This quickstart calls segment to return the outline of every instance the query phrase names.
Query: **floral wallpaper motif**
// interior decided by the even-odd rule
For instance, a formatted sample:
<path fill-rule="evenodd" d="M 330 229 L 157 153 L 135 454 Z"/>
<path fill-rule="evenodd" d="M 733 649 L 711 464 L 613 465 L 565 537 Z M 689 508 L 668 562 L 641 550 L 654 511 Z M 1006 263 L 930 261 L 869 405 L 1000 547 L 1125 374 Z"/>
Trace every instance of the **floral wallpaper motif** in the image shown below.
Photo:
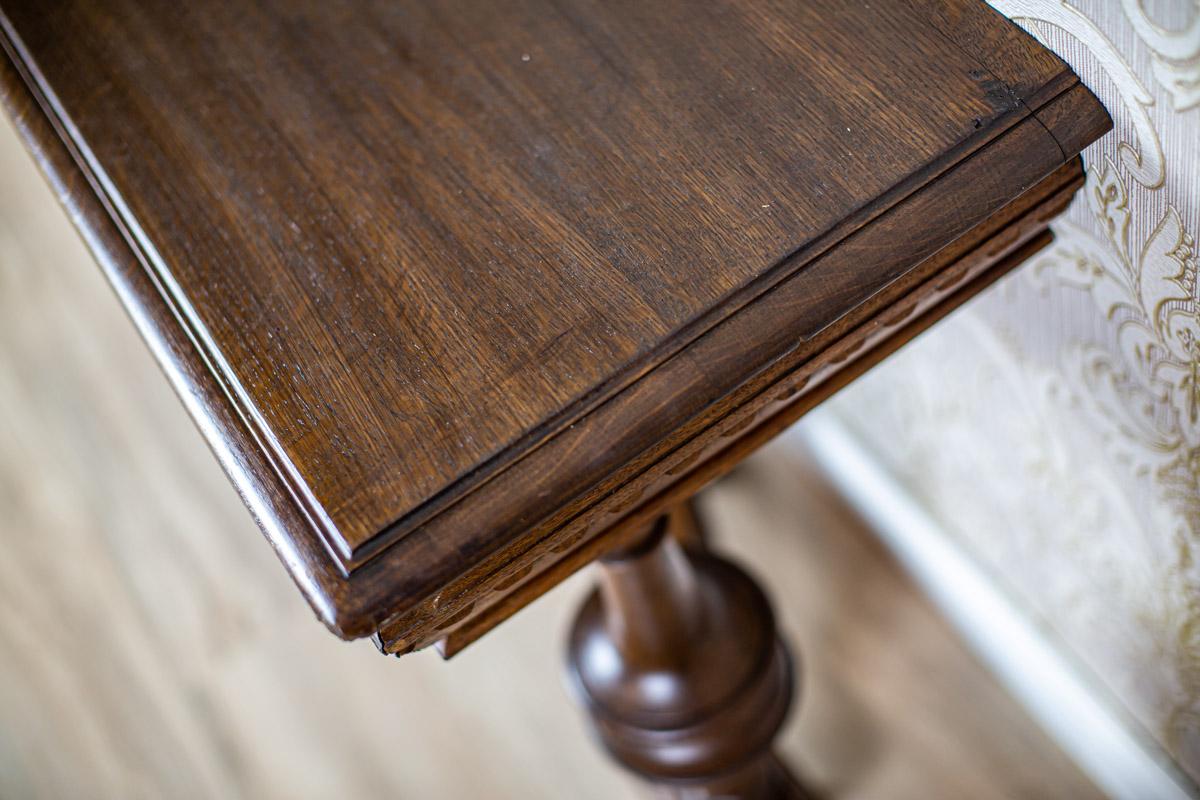
<path fill-rule="evenodd" d="M 991 0 L 993 5 L 1061 55 L 1105 103 L 1114 117 L 1115 131 L 1087 150 L 1088 182 L 1056 229 L 1056 244 L 832 401 L 833 410 L 878 454 L 961 543 L 1074 655 L 1082 674 L 1174 758 L 1183 771 L 1200 780 L 1200 303 L 1195 235 L 1200 229 L 1200 0 Z"/>

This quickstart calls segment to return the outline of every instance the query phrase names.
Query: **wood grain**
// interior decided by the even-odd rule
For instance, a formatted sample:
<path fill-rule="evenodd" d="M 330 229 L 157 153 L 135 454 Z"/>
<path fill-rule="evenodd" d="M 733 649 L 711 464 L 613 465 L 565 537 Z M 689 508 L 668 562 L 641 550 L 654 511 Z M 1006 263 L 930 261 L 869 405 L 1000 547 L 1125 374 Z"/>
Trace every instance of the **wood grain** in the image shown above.
<path fill-rule="evenodd" d="M 445 588 L 520 565 L 519 552 L 569 545 L 581 526 L 598 533 L 634 507 L 649 487 L 648 469 L 690 441 L 716 436 L 780 360 L 808 358 L 881 309 L 870 304 L 921 283 L 913 269 L 1036 184 L 1107 126 L 1107 116 L 1060 61 L 981 4 L 960 0 L 878 4 L 634 3 L 288 3 L 286 8 L 226 4 L 40 3 L 5 0 L 2 14 L 5 102 L 224 465 L 319 616 L 341 636 L 363 636 L 404 619 L 432 621 L 404 633 L 410 642 L 460 617 L 475 598 Z"/>
<path fill-rule="evenodd" d="M 754 348 L 766 346 L 767 338 L 755 338 L 754 331 L 771 330 L 782 352 L 774 363 L 745 382 L 735 393 L 699 412 L 701 424 L 688 438 L 664 439 L 655 458 L 637 462 L 638 477 L 599 500 L 590 514 L 570 519 L 545 543 L 528 536 L 440 589 L 436 604 L 424 603 L 382 625 L 377 640 L 387 652 L 404 652 L 448 636 L 442 652 L 453 654 L 505 616 L 488 610 L 498 599 L 510 614 L 543 586 L 577 568 L 611 544 L 617 546 L 626 532 L 729 469 L 803 413 L 1021 261 L 1046 241 L 1043 234 L 1051 217 L 1062 210 L 1081 184 L 1079 163 L 1067 165 L 969 233 L 914 268 L 867 303 L 809 341 L 780 321 L 776 306 L 759 307 L 760 314 L 743 319 L 745 327 L 715 341 L 702 341 L 699 358 L 747 364 Z M 490 581 L 531 567 L 534 576 L 515 588 L 490 594 Z M 684 380 L 676 404 L 685 409 L 694 395 L 704 398 L 712 387 Z M 807 273 L 796 277 L 793 291 L 803 297 Z M 962 176 L 964 189 L 981 185 L 974 175 Z"/>
<path fill-rule="evenodd" d="M 920 22 L 919 8 L 894 7 L 888 25 L 869 24 L 875 12 L 834 2 L 769 6 L 660 3 L 281 4 L 277 7 L 211 2 L 180 10 L 171 3 L 45 4 L 6 2 L 8 38 L 117 215 L 284 476 L 347 564 L 414 524 L 469 474 L 481 478 L 504 451 L 537 439 L 671 351 L 784 261 L 866 206 L 910 183 L 931 163 L 960 158 L 1026 110 L 970 75 L 973 62 Z M 1046 62 L 1036 80 L 1068 74 L 1061 65 Z"/>

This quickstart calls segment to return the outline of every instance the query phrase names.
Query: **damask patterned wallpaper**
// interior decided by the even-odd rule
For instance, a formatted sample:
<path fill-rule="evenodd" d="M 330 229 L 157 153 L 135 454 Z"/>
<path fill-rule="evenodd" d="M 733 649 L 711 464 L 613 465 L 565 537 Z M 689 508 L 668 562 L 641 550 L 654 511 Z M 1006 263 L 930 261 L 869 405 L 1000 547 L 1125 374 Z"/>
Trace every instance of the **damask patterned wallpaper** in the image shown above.
<path fill-rule="evenodd" d="M 1200 314 L 1195 236 L 1200 229 L 1200 0 L 992 0 L 992 4 L 1066 59 L 1112 112 L 1116 130 L 1085 152 L 1088 182 L 1057 229 L 1054 245 L 832 401 L 834 411 L 891 469 L 938 520 L 1073 657 L 1082 675 L 1194 778 L 1200 780 Z"/>

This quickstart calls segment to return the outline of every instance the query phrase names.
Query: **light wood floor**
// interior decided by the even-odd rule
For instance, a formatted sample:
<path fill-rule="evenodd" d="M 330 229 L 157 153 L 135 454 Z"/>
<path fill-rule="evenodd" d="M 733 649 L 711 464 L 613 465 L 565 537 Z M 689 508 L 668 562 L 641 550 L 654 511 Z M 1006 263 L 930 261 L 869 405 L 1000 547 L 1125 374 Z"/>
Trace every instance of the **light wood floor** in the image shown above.
<path fill-rule="evenodd" d="M 380 657 L 369 643 L 340 644 L 317 623 L 229 487 L 6 123 L 0 123 L 0 678 L 0 798 L 611 798 L 631 796 L 636 787 L 595 753 L 559 679 L 563 628 L 589 582 L 583 573 L 449 664 L 428 652 L 397 661 Z M 981 669 L 870 535 L 805 463 L 770 448 L 707 494 L 702 505 L 720 543 L 765 579 L 791 641 L 803 648 L 806 672 L 800 707 L 783 736 L 782 753 L 831 798 L 1086 798 L 1097 793 Z"/>

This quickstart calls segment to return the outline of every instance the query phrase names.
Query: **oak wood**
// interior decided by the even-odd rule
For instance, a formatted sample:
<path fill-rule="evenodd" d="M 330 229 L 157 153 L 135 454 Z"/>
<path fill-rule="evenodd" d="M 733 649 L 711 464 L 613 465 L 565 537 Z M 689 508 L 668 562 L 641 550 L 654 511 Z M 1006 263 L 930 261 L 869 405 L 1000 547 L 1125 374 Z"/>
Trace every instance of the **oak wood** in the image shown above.
<path fill-rule="evenodd" d="M 820 354 L 735 412 L 732 435 L 711 437 L 692 445 L 669 466 L 661 466 L 643 494 L 648 497 L 616 525 L 597 536 L 581 535 L 575 545 L 531 554 L 532 561 L 501 578 L 477 579 L 470 586 L 475 600 L 470 613 L 430 631 L 444 657 L 453 656 L 578 569 L 636 535 L 651 520 L 670 507 L 672 514 L 686 514 L 690 504 L 676 505 L 710 481 L 736 466 L 742 459 L 809 410 L 1046 245 L 1051 239 L 1046 222 L 1062 210 L 1082 183 L 1079 162 L 1071 162 L 990 221 L 1002 226 L 988 239 L 983 225 L 941 255 L 947 265 L 895 304 L 850 331 Z M 421 627 L 405 619 L 382 628 L 375 640 L 386 653 L 425 645 L 402 638 L 408 630 Z M 687 530 L 686 525 L 673 525 L 672 531 Z"/>
<path fill-rule="evenodd" d="M 290 4 L 278 9 L 227 4 L 42 3 L 2 0 L 3 100 L 213 448 L 319 616 L 343 637 L 376 633 L 392 652 L 430 643 L 467 618 L 495 586 L 608 530 L 648 497 L 701 470 L 711 443 L 736 441 L 784 378 L 950 266 L 936 256 L 1002 211 L 1108 127 L 1107 114 L 1061 62 L 982 4 L 960 0 L 851 4 L 686 3 Z"/>

